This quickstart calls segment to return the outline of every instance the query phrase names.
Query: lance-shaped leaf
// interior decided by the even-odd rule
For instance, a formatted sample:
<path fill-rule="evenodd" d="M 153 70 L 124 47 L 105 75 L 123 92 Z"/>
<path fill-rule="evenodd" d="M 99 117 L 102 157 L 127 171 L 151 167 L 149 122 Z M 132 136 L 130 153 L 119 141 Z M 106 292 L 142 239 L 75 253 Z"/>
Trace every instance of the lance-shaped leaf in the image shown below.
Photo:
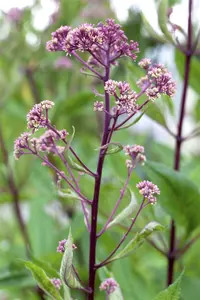
<path fill-rule="evenodd" d="M 58 194 L 60 197 L 74 200 L 81 200 L 81 199 L 76 193 L 71 190 L 72 189 L 66 188 L 68 189 L 60 189 L 58 190 Z"/>
<path fill-rule="evenodd" d="M 67 161 L 70 167 L 75 170 L 80 172 L 87 173 L 88 173 L 85 169 L 85 168 L 81 166 L 77 163 L 69 156 L 67 157 Z"/>
<path fill-rule="evenodd" d="M 160 224 L 154 221 L 152 221 L 144 227 L 144 229 L 139 233 L 137 233 L 135 237 L 127 244 L 125 248 L 121 250 L 119 254 L 115 255 L 114 257 L 109 260 L 110 262 L 115 260 L 120 259 L 127 256 L 138 249 L 145 241 L 147 237 L 148 237 L 154 232 L 160 231 L 164 230 L 164 227 Z"/>
<path fill-rule="evenodd" d="M 102 146 L 95 149 L 96 150 L 103 149 L 107 149 L 106 154 L 106 155 L 110 154 L 114 154 L 119 152 L 123 150 L 123 146 L 119 143 L 115 142 L 111 142 L 108 144 L 106 144 Z"/>
<path fill-rule="evenodd" d="M 62 280 L 64 285 L 66 285 L 71 288 L 78 289 L 82 289 L 82 287 L 80 283 L 77 279 L 75 273 L 73 269 L 73 243 L 72 239 L 71 230 L 69 230 L 69 233 L 67 241 L 65 245 L 65 251 L 61 262 L 60 273 L 60 277 Z"/>
<path fill-rule="evenodd" d="M 167 43 L 167 41 L 164 37 L 159 35 L 154 29 L 144 15 L 143 13 L 142 15 L 142 19 L 144 26 L 144 27 L 151 38 L 152 38 L 162 43 Z"/>
<path fill-rule="evenodd" d="M 120 130 L 128 128 L 138 123 L 144 114 L 145 113 L 145 109 L 137 118 L 127 125 L 119 128 L 118 130 Z"/>
<path fill-rule="evenodd" d="M 167 22 L 167 16 L 168 4 L 168 0 L 161 0 L 158 10 L 158 20 L 160 28 L 163 33 L 167 39 L 169 41 L 173 44 L 175 44 L 173 40 L 172 36 L 169 30 L 168 31 Z"/>
<path fill-rule="evenodd" d="M 122 223 L 125 219 L 126 219 L 134 212 L 137 207 L 137 201 L 135 196 L 133 192 L 130 189 L 130 193 L 131 197 L 129 205 L 125 208 L 115 217 L 113 221 L 111 221 L 107 227 L 108 228 L 109 228 L 114 225 Z"/>
<path fill-rule="evenodd" d="M 110 293 L 108 296 L 108 300 L 124 300 L 120 287 L 117 287 L 114 292 Z"/>
<path fill-rule="evenodd" d="M 150 118 L 156 122 L 160 125 L 166 128 L 167 128 L 167 126 L 164 115 L 159 106 L 155 103 L 149 103 L 147 108 L 145 110 L 145 114 Z"/>
<path fill-rule="evenodd" d="M 180 286 L 181 282 L 184 272 L 184 270 L 181 274 L 173 284 L 172 284 L 166 289 L 158 294 L 154 299 L 155 300 L 180 300 L 181 290 Z"/>
<path fill-rule="evenodd" d="M 31 271 L 33 276 L 36 280 L 41 289 L 45 291 L 48 296 L 55 300 L 61 300 L 63 299 L 60 294 L 56 288 L 52 283 L 50 279 L 46 274 L 43 269 L 33 263 L 29 261 L 25 262 L 24 263 L 25 267 Z"/>
<path fill-rule="evenodd" d="M 72 128 L 73 131 L 69 140 L 67 143 L 67 145 L 65 149 L 67 152 L 68 150 L 69 149 L 74 138 L 75 132 L 75 128 L 73 125 Z"/>

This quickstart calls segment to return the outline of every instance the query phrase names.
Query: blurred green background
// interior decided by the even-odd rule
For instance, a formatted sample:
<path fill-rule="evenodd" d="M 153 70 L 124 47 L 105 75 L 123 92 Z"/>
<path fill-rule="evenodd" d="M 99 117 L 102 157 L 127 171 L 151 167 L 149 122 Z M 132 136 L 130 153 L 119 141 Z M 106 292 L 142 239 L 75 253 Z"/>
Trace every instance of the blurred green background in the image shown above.
<path fill-rule="evenodd" d="M 63 25 L 76 26 L 84 22 L 95 23 L 110 18 L 117 18 L 122 3 L 103 1 L 69 0 L 52 1 L 48 0 L 44 1 L 36 0 L 31 5 L 19 10 L 2 11 L 0 15 L 0 167 L 0 299 L 5 300 L 41 299 L 36 288 L 36 283 L 29 272 L 20 264 L 20 259 L 27 260 L 25 241 L 30 240 L 33 258 L 39 265 L 41 260 L 59 271 L 61 255 L 56 252 L 58 241 L 67 237 L 70 224 L 74 240 L 77 247 L 75 258 L 75 263 L 82 279 L 87 282 L 88 262 L 88 236 L 79 204 L 73 200 L 59 197 L 54 184 L 54 174 L 42 167 L 40 161 L 27 155 L 16 162 L 13 157 L 13 142 L 26 128 L 26 115 L 34 104 L 46 99 L 56 102 L 52 114 L 52 122 L 59 129 L 66 128 L 71 134 L 73 125 L 76 129 L 73 146 L 82 159 L 94 171 L 97 159 L 97 150 L 100 140 L 99 132 L 102 122 L 101 115 L 93 112 L 93 102 L 97 100 L 92 92 L 92 87 L 102 92 L 102 87 L 91 77 L 81 74 L 81 65 L 71 57 L 65 58 L 64 53 L 48 53 L 45 49 L 45 44 L 50 38 L 51 32 Z M 166 174 L 167 170 L 173 167 L 174 141 L 166 130 L 166 126 L 175 131 L 182 87 L 183 66 L 184 56 L 163 38 L 158 38 L 160 31 L 156 28 L 154 34 L 147 30 L 141 15 L 142 11 L 134 6 L 120 22 L 128 38 L 139 42 L 140 50 L 138 59 L 149 56 L 153 61 L 164 63 L 173 74 L 178 86 L 177 93 L 173 100 L 163 97 L 157 101 L 157 106 L 149 110 L 136 126 L 119 132 L 114 136 L 114 141 L 124 144 L 140 144 L 145 147 L 147 159 L 160 163 L 157 173 L 147 168 L 137 168 L 128 187 L 138 196 L 135 186 L 139 180 L 148 177 L 161 188 L 161 195 L 157 207 L 148 207 L 140 217 L 131 235 L 140 230 L 151 220 L 155 220 L 166 226 L 165 232 L 160 235 L 154 235 L 152 239 L 163 249 L 168 243 L 168 228 L 171 215 L 178 223 L 178 245 L 183 245 L 199 231 L 200 195 L 195 193 L 200 179 L 200 167 L 199 138 L 192 140 L 183 146 L 182 167 L 182 177 L 177 179 L 174 174 Z M 129 257 L 116 262 L 109 266 L 120 286 L 125 299 L 150 300 L 166 286 L 167 259 L 146 242 L 140 250 Z M 125 156 L 119 153 L 106 158 L 101 195 L 99 225 L 103 225 L 107 216 L 119 194 L 119 189 L 126 177 Z M 185 265 L 185 272 L 182 284 L 182 299 L 198 300 L 200 293 L 200 266 L 199 262 L 200 240 L 176 263 L 175 277 L 179 275 Z M 193 58 L 184 132 L 189 133 L 191 128 L 200 121 L 200 87 L 199 83 L 200 73 L 200 61 L 198 56 Z M 122 58 L 120 63 L 112 72 L 112 79 L 129 81 L 133 88 L 137 88 L 135 83 L 143 74 L 137 64 Z M 98 259 L 103 259 L 116 246 L 129 221 L 109 230 L 98 242 Z M 51 11 L 42 29 L 37 26 L 37 16 L 46 8 L 50 7 Z M 82 183 L 85 194 L 91 196 L 93 189 L 93 180 L 84 176 Z M 76 299 L 85 299 L 83 294 L 73 290 L 72 297 Z M 22 231 L 19 220 L 20 213 L 26 225 L 26 232 Z M 104 299 L 104 294 L 99 292 L 95 299 Z M 122 207 L 129 203 L 128 193 Z M 170 1 L 172 5 L 181 1 Z M 97 286 L 101 278 L 97 275 Z"/>

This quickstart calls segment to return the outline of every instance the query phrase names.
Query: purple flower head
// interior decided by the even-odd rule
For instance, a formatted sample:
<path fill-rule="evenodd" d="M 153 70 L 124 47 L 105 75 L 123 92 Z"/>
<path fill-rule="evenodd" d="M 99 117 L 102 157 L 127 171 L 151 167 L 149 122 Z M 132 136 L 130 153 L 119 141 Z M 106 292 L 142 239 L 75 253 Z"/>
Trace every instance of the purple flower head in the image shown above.
<path fill-rule="evenodd" d="M 102 112 L 104 109 L 104 103 L 101 101 L 98 101 L 94 102 L 94 111 L 98 111 Z"/>
<path fill-rule="evenodd" d="M 17 138 L 14 143 L 14 156 L 16 160 L 17 158 L 17 160 L 25 153 L 24 150 L 25 149 L 29 148 L 29 146 L 28 141 L 31 135 L 30 133 L 26 132 L 25 132 L 21 134 L 20 137 Z"/>
<path fill-rule="evenodd" d="M 148 69 L 151 64 L 151 60 L 147 58 L 144 58 L 140 60 L 138 64 L 141 68 L 146 69 Z"/>
<path fill-rule="evenodd" d="M 98 29 L 94 27 L 94 25 L 86 23 L 70 31 L 67 37 L 65 45 L 65 50 L 70 54 L 73 50 L 77 50 L 82 52 L 91 50 L 92 46 L 96 44 L 102 44 L 102 35 Z"/>
<path fill-rule="evenodd" d="M 50 121 L 46 119 L 47 113 L 48 110 L 53 107 L 54 103 L 53 102 L 48 100 L 45 100 L 38 104 L 35 104 L 28 114 L 27 115 L 27 124 L 28 128 L 33 129 L 33 131 L 37 130 L 40 127 L 46 127 L 47 123 Z"/>
<path fill-rule="evenodd" d="M 53 278 L 52 277 L 51 282 L 56 288 L 57 289 L 59 290 L 61 288 L 62 284 L 61 280 L 58 278 Z"/>
<path fill-rule="evenodd" d="M 135 145 L 137 144 L 131 146 L 129 145 L 125 146 L 123 150 L 124 150 L 125 154 L 125 155 L 130 156 L 132 160 L 128 160 L 126 161 L 126 165 L 128 169 L 131 168 L 131 166 L 132 164 L 132 167 L 136 164 L 134 163 L 139 163 L 143 165 L 144 164 L 146 160 L 146 156 L 144 154 L 144 147 L 139 145 Z M 130 163 L 131 161 L 131 164 Z"/>
<path fill-rule="evenodd" d="M 106 291 L 107 294 L 111 294 L 112 293 L 119 287 L 118 283 L 112 278 L 108 278 L 102 282 L 99 288 L 100 288 L 101 291 Z"/>
<path fill-rule="evenodd" d="M 104 88 L 106 92 L 110 95 L 114 96 L 115 98 L 116 107 L 120 114 L 125 113 L 126 113 L 130 114 L 137 111 L 138 106 L 136 102 L 137 100 L 137 96 L 136 92 L 131 90 L 130 85 L 126 82 L 119 82 L 112 80 L 108 80 L 105 84 Z"/>
<path fill-rule="evenodd" d="M 66 40 L 68 34 L 71 29 L 71 27 L 67 26 L 61 26 L 61 27 L 56 30 L 56 31 L 51 34 L 52 38 L 51 40 L 46 43 L 46 47 L 47 51 L 52 52 L 59 51 L 63 51 L 65 50 L 65 46 Z"/>
<path fill-rule="evenodd" d="M 98 63 L 104 65 L 106 61 L 107 52 L 108 54 L 110 63 L 115 65 L 115 60 L 122 56 L 128 56 L 135 60 L 136 58 L 136 53 L 139 52 L 138 43 L 133 41 L 128 42 L 128 40 L 124 33 L 119 24 L 116 24 L 114 20 L 108 19 L 105 24 L 101 23 L 97 24 L 97 25 L 85 23 L 76 28 L 72 29 L 67 26 L 63 26 L 59 28 L 59 29 L 52 33 L 52 40 L 47 43 L 46 47 L 48 51 L 64 51 L 70 54 L 74 51 L 82 51 L 80 52 L 88 51 L 93 58 L 92 60 L 90 57 L 90 62 L 98 65 Z"/>
<path fill-rule="evenodd" d="M 59 241 L 59 244 L 57 248 L 57 252 L 64 253 L 65 251 L 65 245 L 67 241 L 66 239 Z M 73 244 L 72 247 L 72 249 L 76 249 L 77 248 L 75 244 Z"/>
<path fill-rule="evenodd" d="M 159 189 L 156 185 L 149 181 L 144 180 L 144 181 L 138 183 L 136 186 L 139 190 L 139 193 L 145 197 L 148 201 L 149 203 L 154 204 L 156 203 L 156 199 L 155 194 L 159 195 L 160 194 L 160 190 Z"/>

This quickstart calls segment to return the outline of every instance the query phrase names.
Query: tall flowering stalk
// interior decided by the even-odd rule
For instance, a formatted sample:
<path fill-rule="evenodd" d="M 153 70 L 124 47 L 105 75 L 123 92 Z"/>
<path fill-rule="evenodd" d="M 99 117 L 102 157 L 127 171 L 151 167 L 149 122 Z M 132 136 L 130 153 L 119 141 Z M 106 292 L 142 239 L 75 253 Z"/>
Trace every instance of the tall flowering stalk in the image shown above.
<path fill-rule="evenodd" d="M 92 300 L 95 296 L 95 281 L 97 270 L 102 267 L 117 259 L 116 252 L 125 241 L 143 209 L 150 204 L 156 204 L 156 196 L 160 194 L 159 188 L 151 182 L 147 181 L 138 182 L 136 186 L 142 197 L 138 210 L 133 217 L 133 211 L 120 212 L 126 217 L 130 216 L 130 224 L 127 231 L 113 250 L 104 261 L 97 263 L 96 250 L 98 238 L 105 233 L 109 227 L 115 220 L 115 215 L 120 203 L 122 202 L 133 172 L 138 163 L 143 164 L 146 159 L 143 146 L 137 145 L 120 145 L 120 148 L 128 158 L 125 163 L 127 168 L 127 178 L 113 209 L 105 224 L 98 233 L 97 230 L 102 173 L 106 156 L 110 151 L 110 147 L 117 143 L 112 142 L 113 134 L 120 129 L 134 116 L 139 113 L 151 102 L 156 100 L 162 94 L 173 96 L 175 92 L 175 83 L 166 68 L 160 64 L 152 64 L 150 60 L 145 58 L 140 61 L 139 65 L 144 71 L 144 77 L 138 79 L 137 85 L 140 91 L 136 92 L 131 89 L 130 84 L 124 81 L 115 81 L 110 78 L 111 68 L 114 68 L 120 58 L 126 55 L 134 64 L 139 50 L 138 42 L 133 41 L 129 42 L 122 29 L 114 20 L 108 19 L 105 24 L 100 23 L 96 26 L 91 24 L 83 24 L 74 29 L 68 26 L 62 26 L 52 33 L 52 39 L 48 42 L 46 47 L 49 52 L 60 51 L 72 56 L 91 72 L 91 75 L 97 77 L 104 87 L 104 101 L 94 101 L 94 111 L 102 112 L 104 120 L 104 126 L 100 144 L 96 170 L 90 170 L 77 154 L 71 143 L 72 139 L 66 129 L 58 130 L 49 118 L 49 111 L 55 104 L 47 99 L 35 105 L 27 115 L 28 128 L 32 132 L 24 132 L 15 142 L 15 148 L 14 152 L 17 159 L 23 155 L 30 154 L 38 157 L 42 161 L 42 165 L 53 169 L 58 177 L 58 181 L 63 181 L 67 183 L 71 191 L 81 203 L 86 226 L 90 236 L 89 267 L 89 275 L 87 287 L 83 284 L 72 262 L 73 252 L 76 247 L 72 242 L 71 234 L 68 239 L 60 242 L 58 251 L 64 253 L 60 274 L 62 283 L 72 288 L 79 288 L 88 294 L 88 299 Z M 76 175 L 77 168 L 83 173 L 94 178 L 93 199 L 88 199 L 81 190 L 79 179 Z M 100 285 L 100 290 L 105 290 L 108 298 L 119 289 L 119 285 L 111 277 Z M 153 221 L 135 238 L 139 240 L 146 237 L 158 227 Z M 63 169 L 59 169 L 49 160 L 49 153 L 54 155 L 63 163 Z M 39 128 L 44 128 L 44 133 L 39 137 L 32 136 Z M 80 56 L 78 52 L 87 52 L 89 56 L 87 62 Z M 129 243 L 118 256 L 122 257 L 129 252 Z M 146 99 L 141 104 L 139 100 L 142 95 L 146 95 Z M 60 287 L 60 281 L 54 279 L 51 282 Z"/>

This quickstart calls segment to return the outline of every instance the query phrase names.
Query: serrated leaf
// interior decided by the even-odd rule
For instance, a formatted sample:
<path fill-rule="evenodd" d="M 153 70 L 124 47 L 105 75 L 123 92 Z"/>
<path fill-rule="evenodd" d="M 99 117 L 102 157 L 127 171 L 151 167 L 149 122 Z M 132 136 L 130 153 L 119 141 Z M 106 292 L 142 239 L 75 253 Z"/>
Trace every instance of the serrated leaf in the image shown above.
<path fill-rule="evenodd" d="M 50 279 L 46 274 L 43 269 L 39 267 L 33 263 L 29 261 L 25 262 L 24 263 L 25 267 L 31 271 L 33 276 L 42 290 L 44 290 L 52 299 L 57 300 L 62 300 L 62 298 L 59 293 L 55 286 L 51 283 Z"/>
<path fill-rule="evenodd" d="M 81 289 L 82 287 L 79 281 L 77 280 L 73 270 L 73 249 L 72 247 L 73 243 L 72 239 L 71 230 L 69 230 L 69 233 L 67 241 L 65 245 L 65 251 L 61 262 L 60 273 L 60 277 L 62 280 L 64 285 L 66 285 L 70 288 L 77 289 Z"/>
<path fill-rule="evenodd" d="M 53 278 L 55 278 L 59 277 L 59 273 L 53 268 L 52 268 L 50 264 L 45 261 L 43 261 L 31 255 L 31 259 L 35 265 L 39 266 L 40 267 L 47 273 L 47 275 Z"/>
<path fill-rule="evenodd" d="M 131 197 L 129 205 L 125 208 L 115 217 L 113 221 L 111 221 L 107 227 L 108 228 L 109 228 L 114 225 L 119 224 L 129 217 L 135 210 L 137 206 L 137 201 L 135 196 L 133 192 L 130 189 L 130 193 Z"/>
<path fill-rule="evenodd" d="M 200 225 L 199 210 L 200 212 L 200 194 L 199 187 L 195 183 L 180 172 L 175 171 L 168 167 L 164 164 L 148 161 L 147 162 L 144 167 L 150 180 L 156 183 L 161 190 L 161 194 L 159 197 L 159 203 L 164 209 L 178 224 L 183 226 L 187 229 L 188 233 L 193 230 Z"/>
<path fill-rule="evenodd" d="M 158 41 L 162 43 L 166 43 L 168 41 L 162 36 L 161 36 L 156 32 L 147 19 L 144 15 L 143 13 L 142 16 L 142 20 L 145 28 L 150 37 L 153 38 Z"/>
<path fill-rule="evenodd" d="M 180 286 L 181 282 L 184 272 L 181 273 L 181 274 L 173 284 L 172 284 L 166 289 L 158 294 L 154 299 L 155 300 L 180 300 L 181 292 Z"/>
<path fill-rule="evenodd" d="M 175 44 L 173 40 L 172 36 L 169 30 L 168 31 L 167 22 L 167 16 L 168 4 L 168 0 L 161 0 L 158 9 L 158 20 L 160 28 L 167 40 L 171 42 L 173 44 Z"/>
<path fill-rule="evenodd" d="M 130 127 L 138 123 L 144 114 L 145 113 L 145 109 L 135 120 L 132 120 L 134 121 L 125 126 L 119 128 L 119 130 L 125 129 Z"/>
<path fill-rule="evenodd" d="M 153 232 L 160 231 L 164 230 L 164 227 L 160 224 L 154 221 L 152 221 L 144 227 L 144 229 L 139 233 L 137 233 L 135 237 L 127 244 L 125 248 L 121 250 L 119 254 L 115 255 L 114 257 L 109 260 L 110 262 L 115 260 L 123 258 L 127 256 L 138 249 L 145 241 L 145 239 L 153 233 Z"/>

